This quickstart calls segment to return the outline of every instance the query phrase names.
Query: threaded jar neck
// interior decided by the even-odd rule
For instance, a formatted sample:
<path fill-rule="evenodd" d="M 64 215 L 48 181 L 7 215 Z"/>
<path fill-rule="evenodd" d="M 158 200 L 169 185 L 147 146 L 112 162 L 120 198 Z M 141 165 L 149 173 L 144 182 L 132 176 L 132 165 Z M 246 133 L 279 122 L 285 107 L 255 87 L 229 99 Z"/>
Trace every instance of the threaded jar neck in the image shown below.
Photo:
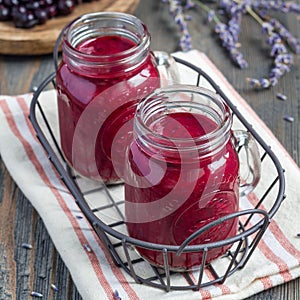
<path fill-rule="evenodd" d="M 215 93 L 204 88 L 187 85 L 176 85 L 158 89 L 140 102 L 137 107 L 134 123 L 134 129 L 135 139 L 140 147 L 147 152 L 159 154 L 166 157 L 178 159 L 178 155 L 186 158 L 190 157 L 193 160 L 214 155 L 227 144 L 230 137 L 230 131 L 232 123 L 232 117 L 229 108 L 223 100 Z M 175 114 L 184 114 L 183 119 L 192 117 L 192 124 L 187 124 L 183 121 L 178 122 L 179 119 L 174 118 Z M 202 132 L 200 135 L 196 132 Z"/>
<path fill-rule="evenodd" d="M 101 12 L 97 13 L 92 13 L 84 15 L 76 19 L 67 26 L 64 31 L 62 47 L 63 55 L 63 59 L 69 67 L 76 71 L 87 75 L 94 76 L 113 74 L 128 72 L 140 66 L 146 59 L 150 50 L 150 35 L 145 25 L 139 19 L 132 15 L 124 13 L 114 12 Z M 134 43 L 132 47 L 124 51 L 102 55 L 86 53 L 77 49 L 79 45 L 88 40 L 106 36 L 119 36 L 130 40 Z"/>

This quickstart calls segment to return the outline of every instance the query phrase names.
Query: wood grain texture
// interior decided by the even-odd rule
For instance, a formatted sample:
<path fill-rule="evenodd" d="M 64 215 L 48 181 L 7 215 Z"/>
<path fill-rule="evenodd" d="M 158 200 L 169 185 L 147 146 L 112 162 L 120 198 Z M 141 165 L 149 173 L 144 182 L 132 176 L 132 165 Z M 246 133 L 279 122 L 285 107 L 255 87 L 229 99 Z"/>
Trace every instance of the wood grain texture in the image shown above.
<path fill-rule="evenodd" d="M 15 28 L 12 22 L 0 22 L 0 54 L 9 54 L 13 55 L 20 54 L 30 55 L 37 54 L 48 54 L 52 52 L 56 40 L 63 27 L 75 18 L 83 14 L 87 13 L 103 11 L 115 11 L 132 13 L 136 8 L 140 0 L 95 0 L 92 2 L 80 4 L 82 5 L 77 5 L 72 13 L 66 16 L 60 16 L 49 20 L 44 24 L 35 26 L 29 29 Z"/>
<path fill-rule="evenodd" d="M 15 184 L 9 175 L 1 160 L 0 165 L 0 240 L 0 300 L 22 300 L 31 299 L 31 293 L 34 291 L 41 293 L 44 299 L 51 300 L 60 300 L 65 299 L 80 300 L 82 299 L 73 283 L 68 271 L 56 250 L 41 219 L 32 206 Z M 27 249 L 23 247 L 23 243 L 31 245 L 33 249 Z M 59 289 L 56 291 L 51 287 L 52 283 Z"/>
<path fill-rule="evenodd" d="M 12 180 L 4 165 L 0 162 L 0 300 L 27 300 L 32 299 L 29 293 L 33 290 L 43 293 L 45 300 L 82 300 L 75 286 L 69 273 L 54 246 L 40 217 Z M 203 22 L 204 16 L 192 12 L 194 20 L 188 24 L 193 38 L 194 47 L 206 53 L 209 57 L 223 73 L 229 81 L 263 120 L 299 165 L 300 159 L 300 55 L 294 57 L 294 65 L 290 73 L 286 74 L 275 88 L 259 91 L 248 88 L 245 82 L 245 77 L 261 77 L 268 71 L 271 65 L 271 61 L 268 57 L 268 48 L 259 27 L 251 18 L 245 18 L 242 23 L 241 38 L 242 50 L 250 65 L 248 69 L 240 70 L 231 63 L 218 41 L 212 33 L 212 28 Z M 38 86 L 46 76 L 53 72 L 54 68 L 51 55 L 17 56 L 0 55 L 0 93 L 12 95 L 25 93 L 31 90 L 34 86 Z M 170 17 L 165 5 L 158 0 L 141 0 L 134 14 L 145 22 L 152 36 L 152 49 L 173 52 L 177 50 L 178 36 L 176 28 L 170 21 Z M 293 300 L 300 299 L 300 278 L 250 297 L 246 300 L 280 300 L 284 299 Z M 299 22 L 295 15 L 280 15 L 281 20 L 296 36 L 300 37 L 300 29 Z M 295 121 L 290 123 L 284 121 L 282 116 L 286 113 L 292 114 Z M 281 92 L 287 95 L 288 99 L 280 102 L 276 97 L 277 92 Z M 32 250 L 27 250 L 21 247 L 22 242 L 30 242 L 33 246 Z M 56 293 L 50 288 L 53 282 L 60 290 Z M 298 219 L 294 229 L 300 231 L 300 225 Z M 300 4 L 300 0 L 295 1 Z"/>
<path fill-rule="evenodd" d="M 15 186 L 3 164 L 1 161 L 0 170 L 0 187 L 1 185 L 0 194 L 0 238 L 1 242 L 0 247 L 0 292 L 0 300 L 12 299 L 13 295 L 12 292 L 16 287 L 14 279 L 16 275 L 16 264 L 14 258 L 14 223 L 16 207 L 15 204 Z"/>

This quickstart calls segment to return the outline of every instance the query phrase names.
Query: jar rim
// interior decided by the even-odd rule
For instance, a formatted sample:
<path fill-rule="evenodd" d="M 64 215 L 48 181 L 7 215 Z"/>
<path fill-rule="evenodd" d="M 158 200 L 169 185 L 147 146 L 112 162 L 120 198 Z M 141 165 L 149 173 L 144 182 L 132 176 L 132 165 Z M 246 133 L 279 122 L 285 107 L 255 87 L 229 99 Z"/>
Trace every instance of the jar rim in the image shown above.
<path fill-rule="evenodd" d="M 219 147 L 221 143 L 224 143 L 224 138 L 228 139 L 228 134 L 231 128 L 232 122 L 232 113 L 223 99 L 216 93 L 206 88 L 197 86 L 182 84 L 177 84 L 157 89 L 139 102 L 136 112 L 134 126 L 139 137 L 145 142 L 160 148 L 161 145 L 168 144 L 169 141 L 173 141 L 176 146 L 180 142 L 180 150 L 184 150 L 188 151 L 196 148 L 201 151 L 205 151 L 208 149 L 215 149 Z M 172 93 L 179 93 L 177 92 L 190 93 L 206 96 L 214 102 L 220 109 L 222 116 L 220 123 L 218 123 L 216 128 L 205 134 L 197 137 L 186 137 L 182 138 L 174 137 L 167 137 L 159 133 L 152 131 L 145 122 L 147 114 L 151 113 L 151 108 L 157 104 L 153 100 L 162 101 L 162 106 L 168 104 L 173 105 L 172 101 L 164 101 L 162 97 Z M 181 105 L 193 102 L 182 101 Z M 193 107 L 197 106 L 197 103 L 193 103 Z M 174 150 L 179 150 L 175 146 Z M 153 139 L 148 136 L 156 137 Z M 167 147 L 171 150 L 172 150 L 172 147 Z"/>
<path fill-rule="evenodd" d="M 63 37 L 63 45 L 67 50 L 69 54 L 75 57 L 83 59 L 86 61 L 96 61 L 107 62 L 111 64 L 111 62 L 117 60 L 119 61 L 123 59 L 125 60 L 133 55 L 138 52 L 138 53 L 150 46 L 150 35 L 144 23 L 138 18 L 130 14 L 119 12 L 94 12 L 81 15 L 72 21 L 65 27 Z M 89 54 L 79 50 L 70 40 L 72 31 L 78 27 L 82 24 L 81 26 L 85 26 L 85 29 L 89 29 L 89 23 L 95 22 L 100 19 L 115 20 L 133 25 L 135 25 L 141 32 L 140 36 L 135 35 L 138 40 L 135 45 L 126 50 L 117 53 L 104 55 L 96 54 Z"/>

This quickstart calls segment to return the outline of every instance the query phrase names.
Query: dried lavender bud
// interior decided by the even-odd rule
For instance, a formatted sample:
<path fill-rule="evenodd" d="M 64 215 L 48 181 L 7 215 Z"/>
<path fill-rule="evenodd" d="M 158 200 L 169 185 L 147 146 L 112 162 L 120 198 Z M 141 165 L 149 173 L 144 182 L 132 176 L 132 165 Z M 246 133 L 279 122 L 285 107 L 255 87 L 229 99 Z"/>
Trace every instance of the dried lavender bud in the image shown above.
<path fill-rule="evenodd" d="M 284 120 L 291 123 L 294 122 L 294 117 L 291 116 L 286 114 L 283 118 Z"/>
<path fill-rule="evenodd" d="M 260 85 L 262 88 L 266 88 L 270 87 L 270 84 L 271 86 L 270 80 L 269 80 L 265 78 L 261 78 L 259 81 Z"/>
<path fill-rule="evenodd" d="M 291 65 L 293 62 L 293 58 L 291 54 L 285 53 L 283 54 L 277 55 L 275 61 L 275 63 L 281 63 L 286 65 L 287 66 Z"/>
<path fill-rule="evenodd" d="M 248 78 L 246 79 L 247 81 L 251 87 L 260 88 L 269 88 L 272 84 L 273 83 L 269 80 L 271 79 L 264 78 L 258 79 L 252 78 Z"/>
<path fill-rule="evenodd" d="M 210 10 L 207 16 L 207 20 L 208 22 L 212 22 L 213 18 L 215 15 L 215 11 L 214 10 Z"/>
<path fill-rule="evenodd" d="M 32 293 L 31 291 L 31 296 L 34 297 L 39 298 L 43 298 L 43 294 L 42 294 L 38 292 L 33 291 Z"/>
<path fill-rule="evenodd" d="M 270 33 L 267 39 L 267 43 L 270 45 L 272 45 L 276 43 L 281 43 L 282 41 L 280 37 L 277 33 L 272 32 L 271 35 Z"/>
<path fill-rule="evenodd" d="M 278 82 L 278 79 L 274 77 L 275 78 L 271 77 L 269 78 L 271 85 L 271 86 L 275 86 Z"/>
<path fill-rule="evenodd" d="M 22 245 L 22 248 L 29 249 L 29 250 L 32 249 L 32 245 L 28 243 L 22 243 L 21 247 Z"/>
<path fill-rule="evenodd" d="M 56 292 L 58 291 L 58 288 L 55 286 L 57 285 L 51 284 L 51 289 Z"/>
<path fill-rule="evenodd" d="M 84 245 L 85 249 L 89 252 L 93 252 L 92 251 L 91 247 L 87 244 Z"/>
<path fill-rule="evenodd" d="M 260 87 L 260 83 L 258 79 L 252 78 L 246 78 L 246 80 L 249 84 L 251 87 Z"/>
<path fill-rule="evenodd" d="M 122 299 L 119 295 L 118 291 L 116 290 L 115 289 L 113 296 L 114 296 L 114 300 L 122 300 Z"/>
<path fill-rule="evenodd" d="M 274 28 L 270 22 L 263 22 L 262 25 L 262 32 L 268 34 L 266 35 L 271 36 L 273 32 Z"/>
<path fill-rule="evenodd" d="M 287 50 L 283 43 L 279 42 L 280 43 L 276 43 L 272 46 L 270 54 L 271 57 L 275 57 L 276 55 L 281 54 L 287 53 Z"/>
<path fill-rule="evenodd" d="M 269 23 L 273 26 L 273 30 L 274 30 L 279 34 L 282 39 L 284 39 L 291 48 L 296 54 L 299 54 L 300 52 L 300 40 L 295 37 L 289 32 L 287 28 L 286 28 L 276 19 L 271 19 Z"/>
<path fill-rule="evenodd" d="M 195 2 L 194 4 L 193 0 L 186 0 L 185 9 L 188 9 L 186 10 L 194 8 L 195 6 Z"/>
<path fill-rule="evenodd" d="M 281 93 L 277 93 L 276 96 L 279 100 L 286 101 L 287 100 L 287 96 Z"/>

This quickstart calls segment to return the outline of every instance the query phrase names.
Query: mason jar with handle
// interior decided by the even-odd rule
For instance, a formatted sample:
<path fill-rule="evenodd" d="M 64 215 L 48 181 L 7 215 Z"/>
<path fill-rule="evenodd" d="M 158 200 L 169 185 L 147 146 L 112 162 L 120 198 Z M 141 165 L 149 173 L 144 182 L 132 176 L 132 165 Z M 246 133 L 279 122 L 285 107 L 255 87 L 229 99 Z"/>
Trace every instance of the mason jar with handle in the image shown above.
<path fill-rule="evenodd" d="M 156 244 L 180 246 L 194 233 L 204 226 L 239 210 L 239 197 L 253 190 L 260 178 L 260 159 L 257 146 L 249 132 L 232 130 L 232 114 L 228 106 L 219 95 L 205 88 L 186 85 L 174 85 L 158 89 L 146 97 L 138 104 L 134 120 L 133 140 L 128 149 L 124 178 L 125 186 L 125 216 L 129 236 L 144 241 Z M 233 237 L 238 233 L 238 218 L 229 218 L 198 236 L 188 245 L 197 245 L 217 242 Z M 202 261 L 202 252 L 177 254 L 169 251 L 168 261 L 171 269 L 177 271 L 184 271 L 200 265 Z M 163 252 L 137 247 L 139 254 L 154 265 L 164 267 Z M 245 147 L 249 171 L 252 175 L 247 179 L 241 178 L 239 173 L 240 165 L 237 147 Z M 206 262 L 209 262 L 225 253 L 231 245 L 212 249 L 207 253 Z"/>
<path fill-rule="evenodd" d="M 124 150 L 132 137 L 132 122 L 137 102 L 146 95 L 160 86 L 160 78 L 155 57 L 150 47 L 150 35 L 145 25 L 141 20 L 130 14 L 115 12 L 99 12 L 86 14 L 74 20 L 65 27 L 62 38 L 62 60 L 56 72 L 56 81 L 60 137 L 61 147 L 65 158 L 71 167 L 83 176 L 108 183 L 115 183 L 120 181 L 124 157 Z M 111 155 L 114 151 L 118 159 L 112 162 Z"/>

